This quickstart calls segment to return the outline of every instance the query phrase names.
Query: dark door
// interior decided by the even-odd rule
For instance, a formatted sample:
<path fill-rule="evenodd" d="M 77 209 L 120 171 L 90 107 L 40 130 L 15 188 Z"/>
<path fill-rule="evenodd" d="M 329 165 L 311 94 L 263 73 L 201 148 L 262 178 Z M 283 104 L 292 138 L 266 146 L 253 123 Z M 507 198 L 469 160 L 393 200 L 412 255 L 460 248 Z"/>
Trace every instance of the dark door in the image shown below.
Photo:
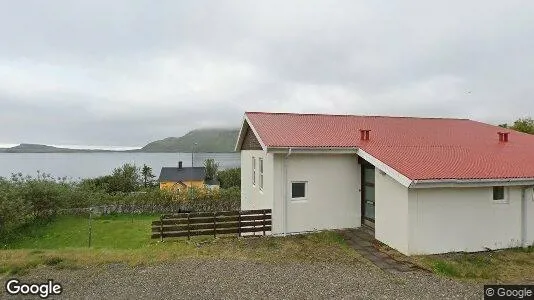
<path fill-rule="evenodd" d="M 366 162 L 361 164 L 361 195 L 362 225 L 374 227 L 375 219 L 375 170 L 374 166 Z"/>

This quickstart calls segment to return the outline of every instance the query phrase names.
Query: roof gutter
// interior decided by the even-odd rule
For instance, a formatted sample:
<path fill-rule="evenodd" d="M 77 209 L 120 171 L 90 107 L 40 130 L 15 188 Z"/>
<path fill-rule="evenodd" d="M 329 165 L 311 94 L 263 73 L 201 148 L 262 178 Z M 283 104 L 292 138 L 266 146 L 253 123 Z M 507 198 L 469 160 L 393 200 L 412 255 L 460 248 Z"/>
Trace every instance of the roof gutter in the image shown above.
<path fill-rule="evenodd" d="M 412 182 L 409 186 L 409 188 L 424 188 L 447 187 L 463 187 L 486 186 L 529 186 L 534 185 L 534 178 L 509 178 L 505 179 L 445 179 L 437 180 L 439 179 L 423 180 L 412 180 Z"/>
<path fill-rule="evenodd" d="M 288 153 L 289 150 L 293 153 L 327 153 L 348 154 L 356 154 L 359 148 L 353 147 L 267 147 L 267 152 L 276 153 Z"/>

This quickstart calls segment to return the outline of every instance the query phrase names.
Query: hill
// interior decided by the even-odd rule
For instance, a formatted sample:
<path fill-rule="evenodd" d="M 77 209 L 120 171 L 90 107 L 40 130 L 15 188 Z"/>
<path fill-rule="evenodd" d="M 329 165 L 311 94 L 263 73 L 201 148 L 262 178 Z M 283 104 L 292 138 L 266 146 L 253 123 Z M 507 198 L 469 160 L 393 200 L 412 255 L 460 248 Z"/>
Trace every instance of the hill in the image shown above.
<path fill-rule="evenodd" d="M 233 152 L 239 131 L 238 129 L 196 129 L 181 137 L 171 137 L 149 143 L 145 146 L 135 152 L 191 152 L 195 143 L 198 143 L 194 148 L 194 152 Z"/>
<path fill-rule="evenodd" d="M 9 153 L 66 153 L 89 152 L 109 152 L 105 150 L 99 150 L 77 149 L 73 149 L 63 148 L 45 145 L 37 144 L 27 144 L 23 143 L 23 144 L 9 148 L 0 149 L 0 152 Z"/>

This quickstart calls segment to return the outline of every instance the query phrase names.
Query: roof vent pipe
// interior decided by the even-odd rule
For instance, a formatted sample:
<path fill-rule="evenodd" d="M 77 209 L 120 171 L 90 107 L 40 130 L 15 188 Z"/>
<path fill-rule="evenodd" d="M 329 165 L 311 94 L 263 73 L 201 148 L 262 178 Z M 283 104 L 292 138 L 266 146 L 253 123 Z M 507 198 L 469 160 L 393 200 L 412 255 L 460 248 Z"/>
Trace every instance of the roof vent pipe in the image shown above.
<path fill-rule="evenodd" d="M 360 139 L 363 140 L 369 140 L 370 134 L 370 130 L 366 129 L 360 129 Z"/>
<path fill-rule="evenodd" d="M 508 135 L 509 137 L 509 132 L 498 132 L 499 138 L 499 142 L 508 142 L 509 138 Z"/>

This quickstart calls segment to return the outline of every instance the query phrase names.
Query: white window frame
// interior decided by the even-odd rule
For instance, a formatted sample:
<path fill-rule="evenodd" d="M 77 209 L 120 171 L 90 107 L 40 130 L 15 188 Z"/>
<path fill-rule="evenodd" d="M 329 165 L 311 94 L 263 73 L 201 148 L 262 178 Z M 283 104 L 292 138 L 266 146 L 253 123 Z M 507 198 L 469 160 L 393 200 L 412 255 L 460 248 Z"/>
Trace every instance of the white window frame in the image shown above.
<path fill-rule="evenodd" d="M 252 186 L 255 187 L 256 185 L 256 158 L 254 157 L 252 157 Z"/>
<path fill-rule="evenodd" d="M 490 198 L 492 202 L 492 203 L 499 204 L 509 204 L 509 188 L 505 186 L 492 186 L 490 189 Z M 493 191 L 494 187 L 502 187 L 503 189 L 503 199 L 494 200 L 493 197 Z"/>
<path fill-rule="evenodd" d="M 291 201 L 293 202 L 306 201 L 307 201 L 308 195 L 308 181 L 291 181 L 290 184 Z M 293 187 L 293 183 L 304 183 L 304 197 L 300 197 L 294 198 L 292 189 Z"/>
<path fill-rule="evenodd" d="M 263 190 L 264 184 L 264 165 L 263 161 L 264 162 L 263 158 L 259 158 L 259 186 L 260 190 Z"/>

